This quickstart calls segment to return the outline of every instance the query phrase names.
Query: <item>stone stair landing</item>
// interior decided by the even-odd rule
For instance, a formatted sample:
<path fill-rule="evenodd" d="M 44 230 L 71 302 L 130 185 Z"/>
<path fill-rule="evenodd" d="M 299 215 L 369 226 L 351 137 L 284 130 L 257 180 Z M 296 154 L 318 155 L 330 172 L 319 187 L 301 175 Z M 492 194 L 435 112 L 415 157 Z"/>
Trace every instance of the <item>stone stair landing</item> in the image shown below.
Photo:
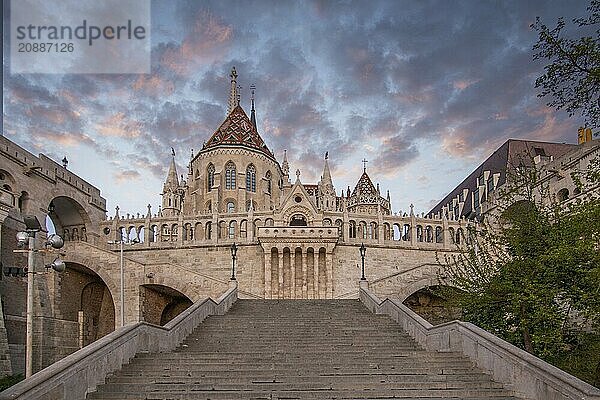
<path fill-rule="evenodd" d="M 89 399 L 298 399 L 516 399 L 507 390 L 474 367 L 469 360 L 456 353 L 434 353 L 423 350 L 393 321 L 385 316 L 371 314 L 358 300 L 238 300 L 226 315 L 210 317 L 195 330 L 178 349 L 170 353 L 139 355 L 108 379 Z"/>

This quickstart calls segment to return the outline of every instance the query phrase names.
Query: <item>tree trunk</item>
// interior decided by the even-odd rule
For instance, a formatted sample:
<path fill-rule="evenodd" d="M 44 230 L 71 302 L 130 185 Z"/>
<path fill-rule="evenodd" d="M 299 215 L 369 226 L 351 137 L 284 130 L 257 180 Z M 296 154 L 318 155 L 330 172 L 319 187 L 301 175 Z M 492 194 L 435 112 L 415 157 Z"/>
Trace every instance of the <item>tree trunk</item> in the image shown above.
<path fill-rule="evenodd" d="M 523 336 L 524 348 L 528 353 L 533 354 L 534 354 L 534 351 L 531 337 L 527 324 L 525 317 L 525 308 L 524 304 L 521 304 L 520 309 L 521 316 L 521 320 Z"/>

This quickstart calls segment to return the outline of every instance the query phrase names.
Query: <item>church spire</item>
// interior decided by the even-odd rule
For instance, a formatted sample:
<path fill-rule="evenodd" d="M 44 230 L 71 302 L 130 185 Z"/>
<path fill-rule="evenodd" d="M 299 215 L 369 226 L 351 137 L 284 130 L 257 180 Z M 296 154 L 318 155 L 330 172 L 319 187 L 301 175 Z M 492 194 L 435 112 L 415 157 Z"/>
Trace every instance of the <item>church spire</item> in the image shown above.
<path fill-rule="evenodd" d="M 323 173 L 321 182 L 324 184 L 332 184 L 332 182 L 330 170 L 328 163 L 328 152 L 326 152 L 325 155 L 325 160 Z"/>
<path fill-rule="evenodd" d="M 171 148 L 172 152 L 172 158 L 171 162 L 165 183 L 165 187 L 177 188 L 179 186 L 179 182 L 177 174 L 176 166 L 175 161 L 175 152 L 173 148 Z"/>
<path fill-rule="evenodd" d="M 235 67 L 232 68 L 230 75 L 231 80 L 230 91 L 228 106 L 227 115 L 229 115 L 238 104 L 239 106 L 239 98 L 237 82 L 237 73 Z"/>
<path fill-rule="evenodd" d="M 255 96 L 254 98 L 255 90 L 255 85 L 251 85 L 250 87 L 251 91 L 251 121 L 255 129 L 257 129 L 256 119 L 255 110 Z"/>
<path fill-rule="evenodd" d="M 287 150 L 284 150 L 284 156 L 282 166 L 282 171 L 284 175 L 289 176 L 289 166 L 287 156 Z"/>

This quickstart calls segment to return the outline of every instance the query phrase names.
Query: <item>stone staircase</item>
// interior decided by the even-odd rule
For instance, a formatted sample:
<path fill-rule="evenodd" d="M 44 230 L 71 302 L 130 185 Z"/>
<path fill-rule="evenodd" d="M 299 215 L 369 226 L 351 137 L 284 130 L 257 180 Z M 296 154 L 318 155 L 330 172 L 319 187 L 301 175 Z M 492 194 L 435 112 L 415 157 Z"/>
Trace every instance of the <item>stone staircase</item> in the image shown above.
<path fill-rule="evenodd" d="M 127 365 L 107 379 L 106 384 L 99 386 L 97 391 L 88 395 L 88 399 L 307 399 L 516 399 L 509 391 L 472 366 L 471 361 L 456 353 L 434 353 L 423 350 L 388 317 L 370 313 L 358 300 L 238 300 L 225 316 L 209 316 L 174 352 L 138 355 Z"/>

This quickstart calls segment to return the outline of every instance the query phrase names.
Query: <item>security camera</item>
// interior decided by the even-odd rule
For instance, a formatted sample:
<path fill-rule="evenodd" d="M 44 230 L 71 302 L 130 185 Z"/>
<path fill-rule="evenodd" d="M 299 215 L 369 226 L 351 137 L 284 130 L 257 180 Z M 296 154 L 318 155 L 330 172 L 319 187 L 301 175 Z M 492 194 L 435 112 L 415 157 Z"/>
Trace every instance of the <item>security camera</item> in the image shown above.
<path fill-rule="evenodd" d="M 59 249 L 63 247 L 64 245 L 64 241 L 62 237 L 56 234 L 52 234 L 48 236 L 46 243 L 47 246 L 51 246 L 55 249 Z"/>

